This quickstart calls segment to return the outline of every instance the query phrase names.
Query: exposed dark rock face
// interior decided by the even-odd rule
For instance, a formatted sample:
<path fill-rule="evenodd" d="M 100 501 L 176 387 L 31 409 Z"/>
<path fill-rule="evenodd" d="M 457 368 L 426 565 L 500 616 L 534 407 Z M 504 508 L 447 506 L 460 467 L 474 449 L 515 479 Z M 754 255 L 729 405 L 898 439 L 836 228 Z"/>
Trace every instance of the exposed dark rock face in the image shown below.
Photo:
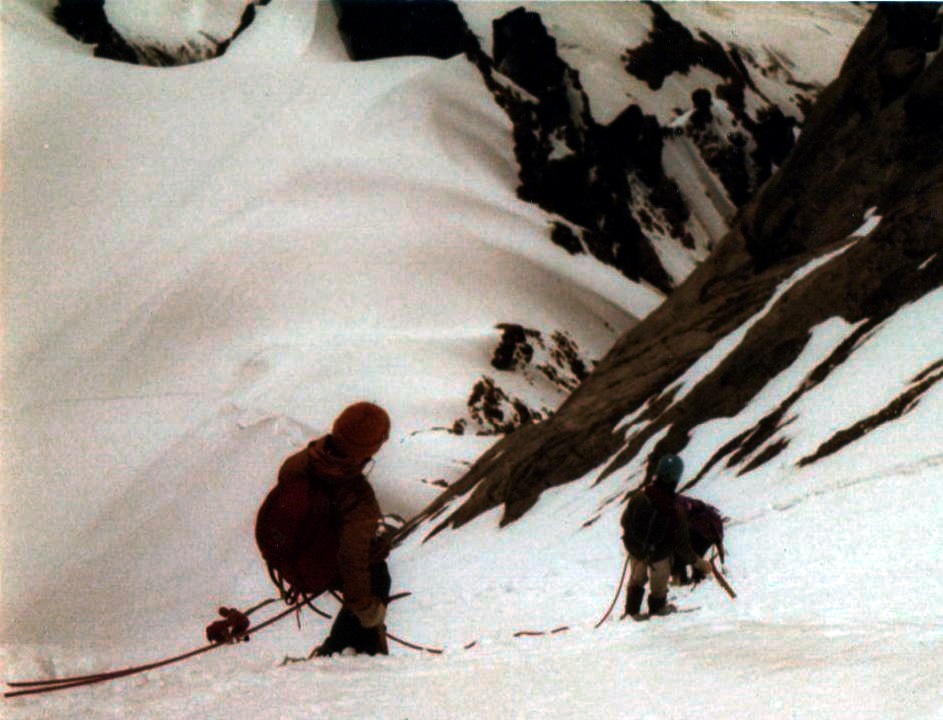
<path fill-rule="evenodd" d="M 571 391 L 588 376 L 587 363 L 582 357 L 578 346 L 566 332 L 556 331 L 550 334 L 549 340 L 545 341 L 541 332 L 515 324 L 504 323 L 497 326 L 502 332 L 501 340 L 492 357 L 491 365 L 499 370 L 523 373 L 527 376 L 532 375 L 531 370 L 535 371 L 560 390 Z M 529 382 L 533 383 L 533 379 L 528 377 Z"/>
<path fill-rule="evenodd" d="M 427 56 L 445 59 L 461 54 L 464 49 L 467 26 L 457 6 L 450 0 L 333 0 L 338 13 L 338 27 L 350 57 L 355 60 L 364 60 L 411 55 Z"/>
<path fill-rule="evenodd" d="M 864 435 L 882 425 L 892 421 L 911 411 L 934 385 L 943 379 L 943 359 L 920 374 L 907 390 L 879 412 L 837 432 L 819 447 L 815 452 L 799 461 L 799 466 L 811 464 L 822 458 L 835 453 Z"/>
<path fill-rule="evenodd" d="M 627 52 L 625 58 L 627 70 L 631 74 L 643 80 L 653 89 L 659 89 L 669 75 L 676 73 L 686 73 L 694 66 L 704 67 L 728 81 L 721 94 L 731 98 L 734 103 L 742 107 L 744 86 L 752 83 L 737 50 L 728 52 L 719 42 L 703 31 L 698 39 L 684 26 L 672 18 L 668 11 L 657 3 L 645 2 L 654 15 L 653 28 L 646 42 L 637 48 Z"/>
<path fill-rule="evenodd" d="M 539 331 L 527 328 L 517 324 L 500 324 L 497 329 L 502 330 L 502 336 L 498 346 L 493 353 L 491 364 L 496 369 L 506 371 L 512 371 L 523 367 L 530 363 L 534 355 L 534 349 L 533 342 L 540 337 Z"/>
<path fill-rule="evenodd" d="M 656 436 L 661 436 L 650 457 L 683 450 L 694 428 L 714 418 L 735 416 L 781 371 L 791 365 L 806 346 L 812 327 L 837 316 L 857 325 L 855 333 L 797 385 L 796 391 L 749 432 L 730 440 L 709 463 L 726 462 L 743 473 L 783 451 L 790 407 L 805 393 L 823 381 L 854 351 L 857 342 L 900 308 L 943 286 L 943 54 L 915 74 L 919 61 L 898 59 L 936 51 L 939 39 L 938 5 L 879 5 L 850 52 L 838 79 L 825 91 L 808 118 L 802 137 L 779 171 L 743 211 L 736 225 L 715 251 L 657 310 L 623 336 L 552 417 L 539 424 L 525 426 L 493 447 L 411 526 L 464 498 L 436 528 L 459 525 L 493 507 L 504 505 L 503 523 L 514 521 L 535 504 L 543 491 L 605 466 L 604 475 L 617 471 Z M 742 325 L 768 303 L 782 282 L 817 258 L 823 264 L 798 278 L 755 323 L 719 366 L 682 395 L 673 383 L 721 338 Z M 836 434 L 804 462 L 812 462 L 909 410 L 940 378 L 940 360 L 913 380 L 911 388 L 883 411 Z M 870 234 L 854 235 L 869 207 L 876 207 L 882 220 Z M 624 417 L 640 411 L 629 428 L 618 428 Z"/>
<path fill-rule="evenodd" d="M 268 5 L 271 0 L 256 0 L 247 3 L 239 22 L 229 37 L 222 39 L 216 39 L 204 34 L 174 48 L 152 43 L 142 43 L 125 39 L 109 22 L 105 8 L 105 0 L 60 0 L 53 11 L 53 19 L 74 38 L 84 43 L 96 45 L 93 53 L 95 57 L 129 63 L 153 66 L 175 66 L 189 64 L 221 56 L 226 52 L 231 44 L 256 18 L 256 6 Z"/>
<path fill-rule="evenodd" d="M 520 7 L 510 12 L 494 23 L 493 60 L 497 70 L 513 80 L 525 90 L 538 98 L 547 97 L 563 86 L 564 77 L 569 67 L 558 57 L 556 40 L 549 35 L 539 15 Z"/>
<path fill-rule="evenodd" d="M 519 197 L 565 219 L 551 224 L 551 240 L 572 254 L 588 253 L 635 281 L 645 281 L 667 293 L 677 282 L 668 272 L 655 249 L 656 239 L 668 239 L 692 250 L 696 244 L 689 228 L 692 213 L 680 187 L 664 170 L 663 155 L 666 138 L 687 137 L 722 184 L 732 209 L 746 204 L 791 152 L 802 112 L 795 108 L 782 108 L 763 96 L 750 73 L 779 78 L 795 88 L 797 106 L 808 106 L 816 88 L 791 77 L 788 58 L 775 57 L 764 65 L 745 49 L 724 45 L 702 31 L 697 38 L 659 5 L 652 3 L 653 29 L 643 45 L 625 52 L 626 70 L 657 90 L 668 75 L 700 66 L 718 75 L 716 87 L 694 90 L 692 112 L 667 129 L 633 103 L 607 125 L 596 122 L 578 72 L 560 58 L 555 41 L 536 12 L 518 8 L 495 20 L 490 58 L 473 37 L 466 52 L 479 69 L 489 89 L 512 122 L 520 178 Z M 747 109 L 749 92 L 752 106 L 761 105 L 752 115 Z"/>
<path fill-rule="evenodd" d="M 772 64 L 764 66 L 747 49 L 732 45 L 726 46 L 705 32 L 693 33 L 674 19 L 662 5 L 646 2 L 653 14 L 653 27 L 646 41 L 639 47 L 628 50 L 624 56 L 627 72 L 659 90 L 667 77 L 676 73 L 687 73 L 694 67 L 703 68 L 718 76 L 719 83 L 713 88 L 700 88 L 692 94 L 693 111 L 686 122 L 676 127 L 676 132 L 691 138 L 709 166 L 719 177 L 733 203 L 738 207 L 744 205 L 784 160 L 794 145 L 795 129 L 800 123 L 800 118 L 790 114 L 764 96 L 753 79 L 752 73 L 784 76 L 787 83 L 796 88 L 798 107 L 811 105 L 810 97 L 818 88 L 791 77 L 786 59 L 774 58 Z M 747 110 L 746 96 L 749 91 L 766 104 L 753 116 Z M 724 109 L 722 115 L 712 111 L 715 102 Z"/>
<path fill-rule="evenodd" d="M 497 385 L 494 379 L 486 376 L 480 379 L 475 385 L 468 401 L 469 411 L 472 421 L 478 428 L 476 435 L 504 435 L 513 432 L 518 428 L 529 423 L 540 421 L 545 416 L 539 411 L 531 410 L 523 399 L 510 395 Z"/>
<path fill-rule="evenodd" d="M 837 80 L 825 91 L 806 121 L 806 125 L 788 164 L 761 190 L 761 197 L 742 225 L 750 251 L 760 269 L 822 242 L 826 236 L 852 231 L 861 220 L 861 209 L 895 203 L 925 192 L 926 175 L 940 162 L 941 92 L 932 82 L 939 66 L 939 55 L 931 67 L 917 75 L 908 70 L 906 76 L 890 75 L 887 65 L 902 53 L 920 57 L 912 63 L 923 67 L 927 53 L 940 49 L 940 20 L 936 4 L 910 3 L 899 6 L 881 6 L 853 46 Z M 842 169 L 841 182 L 836 182 L 835 172 L 821 172 L 822 168 Z M 841 224 L 837 228 L 822 219 Z"/>
<path fill-rule="evenodd" d="M 506 323 L 496 326 L 503 333 L 491 359 L 491 366 L 502 373 L 513 374 L 515 379 L 533 387 L 539 384 L 548 389 L 555 400 L 561 400 L 589 375 L 588 361 L 584 359 L 576 342 L 565 332 L 555 331 L 547 338 L 538 330 L 515 324 Z M 458 418 L 449 431 L 455 434 L 464 434 L 471 431 L 478 435 L 506 435 L 523 426 L 544 420 L 555 412 L 553 407 L 522 398 L 501 387 L 500 383 L 507 385 L 508 374 L 502 379 L 485 376 L 477 381 L 468 399 L 468 418 Z"/>
<path fill-rule="evenodd" d="M 104 0 L 60 0 L 58 4 L 53 11 L 53 19 L 74 38 L 84 43 L 94 44 L 107 42 L 114 32 L 104 12 Z"/>
<path fill-rule="evenodd" d="M 60 0 L 53 12 L 53 19 L 74 38 L 81 42 L 95 45 L 94 56 L 100 57 L 139 65 L 137 53 L 117 32 L 110 24 L 104 10 L 104 0 Z"/>
<path fill-rule="evenodd" d="M 334 0 L 339 14 L 339 27 L 352 59 L 370 59 L 410 54 L 447 58 L 463 51 L 481 72 L 483 80 L 512 123 L 516 157 L 519 167 L 518 196 L 563 219 L 549 224 L 550 239 L 572 254 L 587 253 L 633 280 L 647 282 L 667 293 L 677 284 L 654 249 L 656 239 L 667 239 L 693 250 L 696 245 L 689 228 L 691 212 L 678 184 L 663 170 L 662 155 L 666 136 L 680 134 L 691 138 L 708 165 L 721 180 L 733 207 L 744 205 L 790 152 L 799 118 L 769 101 L 752 117 L 746 110 L 746 92 L 761 95 L 750 72 L 786 76 L 800 94 L 817 90 L 789 77 L 788 58 L 778 58 L 764 66 L 744 49 L 723 45 L 703 32 L 697 38 L 659 5 L 651 4 L 653 28 L 647 43 L 626 52 L 626 70 L 657 88 L 669 74 L 701 65 L 718 75 L 718 85 L 697 94 L 697 110 L 688 122 L 669 129 L 633 104 L 606 126 L 595 121 L 578 73 L 559 56 L 557 44 L 537 12 L 516 7 L 493 22 L 493 43 L 489 56 L 450 0 Z M 713 105 L 725 109 L 721 114 L 710 112 Z"/>
<path fill-rule="evenodd" d="M 665 175 L 661 162 L 662 130 L 654 116 L 645 116 L 636 105 L 629 108 L 608 126 L 599 125 L 592 117 L 589 100 L 576 72 L 559 57 L 556 44 L 537 13 L 518 8 L 494 21 L 492 57 L 486 54 L 475 37 L 470 37 L 466 53 L 481 72 L 487 86 L 512 122 L 520 182 L 518 196 L 566 219 L 570 224 L 554 223 L 550 229 L 552 240 L 572 253 L 587 252 L 636 281 L 644 280 L 667 292 L 674 284 L 646 235 L 638 216 L 644 213 L 649 228 L 659 221 L 690 244 L 684 224 L 690 213 L 675 183 Z M 642 178 L 648 192 L 633 194 L 632 177 Z"/>

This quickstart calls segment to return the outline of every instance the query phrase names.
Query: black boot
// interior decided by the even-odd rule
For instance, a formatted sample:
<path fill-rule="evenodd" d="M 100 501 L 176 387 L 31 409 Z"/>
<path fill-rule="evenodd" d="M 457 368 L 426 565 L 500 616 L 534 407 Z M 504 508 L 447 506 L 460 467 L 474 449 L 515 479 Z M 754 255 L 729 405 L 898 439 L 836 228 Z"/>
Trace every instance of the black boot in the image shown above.
<path fill-rule="evenodd" d="M 626 598 L 626 616 L 634 616 L 640 615 L 642 602 L 644 595 L 644 587 L 638 587 L 630 585 L 627 589 Z"/>
<path fill-rule="evenodd" d="M 676 559 L 672 561 L 671 577 L 673 582 L 678 585 L 685 585 L 691 583 L 688 574 L 688 565 L 682 560 Z"/>
<path fill-rule="evenodd" d="M 650 595 L 648 601 L 649 614 L 653 616 L 667 613 L 666 612 L 667 606 L 667 597 L 657 597 Z"/>
<path fill-rule="evenodd" d="M 331 637 L 328 637 L 323 643 L 315 648 L 310 654 L 308 659 L 316 657 L 329 657 L 340 651 L 332 642 Z"/>

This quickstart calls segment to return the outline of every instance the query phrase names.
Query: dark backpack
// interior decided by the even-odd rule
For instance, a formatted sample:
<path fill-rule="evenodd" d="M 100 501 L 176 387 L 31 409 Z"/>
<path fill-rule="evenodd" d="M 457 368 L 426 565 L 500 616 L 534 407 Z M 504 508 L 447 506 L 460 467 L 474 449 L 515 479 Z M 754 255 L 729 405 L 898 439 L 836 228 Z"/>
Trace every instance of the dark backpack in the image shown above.
<path fill-rule="evenodd" d="M 307 480 L 297 480 L 289 482 L 279 482 L 268 494 L 257 513 L 255 531 L 256 541 L 271 577 L 286 602 L 295 602 L 302 594 L 316 596 L 336 585 L 339 575 L 338 557 L 339 537 L 336 515 L 332 510 L 331 498 L 326 491 Z"/>
<path fill-rule="evenodd" d="M 638 490 L 632 495 L 621 520 L 623 531 L 623 542 L 630 555 L 643 560 L 657 560 L 670 553 L 671 539 L 671 519 L 659 510 L 643 490 Z"/>
<path fill-rule="evenodd" d="M 703 501 L 679 495 L 679 500 L 687 514 L 691 545 L 697 554 L 702 555 L 711 547 L 716 546 L 722 562 L 725 554 L 723 541 L 724 537 L 724 518 L 716 507 Z"/>

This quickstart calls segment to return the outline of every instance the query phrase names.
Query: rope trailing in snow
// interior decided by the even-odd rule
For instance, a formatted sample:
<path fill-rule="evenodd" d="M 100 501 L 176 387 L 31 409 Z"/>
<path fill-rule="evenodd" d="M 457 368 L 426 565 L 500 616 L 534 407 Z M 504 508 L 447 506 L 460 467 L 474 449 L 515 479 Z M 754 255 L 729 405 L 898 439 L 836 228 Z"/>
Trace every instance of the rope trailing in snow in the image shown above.
<path fill-rule="evenodd" d="M 625 560 L 617 587 L 611 603 L 605 613 L 599 621 L 594 625 L 594 629 L 598 629 L 610 616 L 617 602 L 624 584 L 630 562 L 631 556 L 627 555 Z"/>
<path fill-rule="evenodd" d="M 518 631 L 513 634 L 513 637 L 517 638 L 526 637 L 539 637 L 549 635 L 555 635 L 569 630 L 571 626 L 563 625 L 547 631 L 534 631 L 524 630 Z"/>
<path fill-rule="evenodd" d="M 216 642 L 195 649 L 185 653 L 153 662 L 122 669 L 93 674 L 60 678 L 29 681 L 8 681 L 7 686 L 19 689 L 3 693 L 5 698 L 18 696 L 45 693 L 99 683 L 140 673 L 182 661 L 228 644 Z M 272 617 L 250 629 L 244 634 L 247 637 L 271 625 L 298 610 L 302 604 L 310 606 L 318 612 L 311 602 L 313 597 L 307 596 Z M 255 605 L 246 612 L 247 616 L 259 609 L 278 600 L 271 598 Z"/>
<path fill-rule="evenodd" d="M 617 602 L 622 590 L 626 577 L 631 557 L 627 555 L 623 565 L 618 583 L 613 598 L 603 616 L 597 621 L 593 627 L 594 630 L 599 628 L 610 616 Z M 517 638 L 528 637 L 536 637 L 559 634 L 570 629 L 568 625 L 563 625 L 548 631 L 535 631 L 523 630 L 515 632 L 513 637 Z"/>
<path fill-rule="evenodd" d="M 411 643 L 388 632 L 386 632 L 386 637 L 403 646 L 415 650 L 437 655 L 444 653 L 444 649 L 425 646 Z"/>
<path fill-rule="evenodd" d="M 7 686 L 17 689 L 3 693 L 5 698 L 27 695 L 46 693 L 104 682 L 144 672 L 179 662 L 228 644 L 224 642 L 215 642 L 178 655 L 153 662 L 121 669 L 92 674 L 71 676 L 60 678 L 25 681 L 8 681 Z M 245 638 L 306 607 L 310 609 L 322 618 L 330 619 L 334 617 L 313 604 L 314 595 L 300 596 L 297 601 L 267 620 L 251 628 L 244 634 Z M 444 650 L 417 645 L 387 633 L 388 638 L 404 646 L 434 654 L 442 654 Z M 269 598 L 258 603 L 247 610 L 244 614 L 249 616 L 258 610 L 272 603 L 277 602 L 280 598 Z M 390 602 L 411 595 L 408 591 L 391 596 Z"/>
<path fill-rule="evenodd" d="M 26 681 L 8 681 L 7 686 L 17 689 L 3 693 L 5 698 L 51 692 L 104 682 L 144 672 L 179 662 L 228 644 L 224 642 L 214 642 L 187 652 L 158 661 L 117 670 L 61 678 Z M 303 607 L 307 607 L 323 618 L 331 620 L 333 616 L 314 605 L 313 594 L 301 597 L 282 611 L 245 632 L 242 638 L 246 639 L 253 634 L 294 613 L 299 613 Z M 602 618 L 593 626 L 597 630 L 611 615 L 623 587 L 630 561 L 627 555 L 613 599 Z M 416 644 L 384 631 L 387 638 L 405 647 L 419 651 L 437 655 L 445 653 L 444 649 Z M 713 577 L 728 595 L 734 600 L 737 596 L 736 592 L 717 567 L 713 556 L 709 561 Z M 524 630 L 513 633 L 515 638 L 555 635 L 570 630 L 569 626 L 563 625 L 548 631 L 534 631 Z M 258 603 L 243 613 L 247 616 L 280 599 L 270 598 Z M 390 602 L 409 596 L 409 591 L 390 596 Z M 336 591 L 330 592 L 341 604 L 344 600 Z M 463 649 L 467 650 L 478 644 L 476 640 L 465 645 Z"/>

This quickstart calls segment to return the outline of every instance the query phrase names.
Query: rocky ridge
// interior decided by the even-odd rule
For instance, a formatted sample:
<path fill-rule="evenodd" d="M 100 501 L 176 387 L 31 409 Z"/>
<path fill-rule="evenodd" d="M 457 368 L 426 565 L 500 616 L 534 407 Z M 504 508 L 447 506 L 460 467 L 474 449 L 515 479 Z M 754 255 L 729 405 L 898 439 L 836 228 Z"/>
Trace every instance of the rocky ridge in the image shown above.
<path fill-rule="evenodd" d="M 384 3 L 384 24 L 396 32 L 378 33 L 365 3 L 335 0 L 340 30 L 351 57 L 365 59 L 413 53 L 445 58 L 463 52 L 509 118 L 519 167 L 519 195 L 548 212 L 548 238 L 569 252 L 587 254 L 671 295 L 667 302 L 627 335 L 587 374 L 563 359 L 554 364 L 523 362 L 525 346 L 552 354 L 566 333 L 507 325 L 499 329 L 523 340 L 498 371 L 552 387 L 565 402 L 555 412 L 549 403 L 508 389 L 507 375 L 481 377 L 469 397 L 469 417 L 457 419 L 451 431 L 510 435 L 484 456 L 416 521 L 452 510 L 440 527 L 460 524 L 500 504 L 508 523 L 527 511 L 545 488 L 570 481 L 601 465 L 614 472 L 658 436 L 657 452 L 682 449 L 698 423 L 735 413 L 801 352 L 815 323 L 837 315 L 858 326 L 854 335 L 808 376 L 806 383 L 744 436 L 732 438 L 696 475 L 694 481 L 721 461 L 744 472 L 777 456 L 788 444 L 788 413 L 802 395 L 852 355 L 857 343 L 898 308 L 940 284 L 939 227 L 940 110 L 939 12 L 936 3 L 880 6 L 850 53 L 840 76 L 812 106 L 820 88 L 794 73 L 792 60 L 782 54 L 750 48 L 687 28 L 663 5 L 647 4 L 651 25 L 645 40 L 623 51 L 625 72 L 653 91 L 698 69 L 715 80 L 691 86 L 689 107 L 675 107 L 671 121 L 651 114 L 632 101 L 608 123 L 597 120 L 578 70 L 564 60 L 550 28 L 535 11 L 515 8 L 494 19 L 492 47 L 486 49 L 449 0 Z M 190 62 L 221 54 L 254 17 L 256 3 L 248 3 L 229 37 L 174 49 L 136 44 L 123 38 L 108 21 L 105 3 L 59 2 L 55 18 L 102 57 L 155 64 Z M 913 407 L 940 379 L 938 362 L 918 373 L 908 390 L 882 411 L 834 434 L 802 462 L 813 462 Z M 742 345 L 714 373 L 683 393 L 676 380 L 719 339 L 756 317 Z M 814 259 L 830 261 L 797 282 L 760 318 L 759 313 L 783 283 Z M 695 189 L 675 176 L 679 158 L 702 179 Z M 872 233 L 854 236 L 872 207 L 882 219 Z M 694 200 L 697 192 L 709 195 L 709 220 Z M 681 266 L 666 263 L 666 250 L 689 257 Z M 787 94 L 770 93 L 771 83 Z"/>
<path fill-rule="evenodd" d="M 444 515 L 433 532 L 462 524 L 493 507 L 504 506 L 502 523 L 510 523 L 533 507 L 545 489 L 569 482 L 600 466 L 604 477 L 620 469 L 656 436 L 651 456 L 684 450 L 694 428 L 712 419 L 736 415 L 773 377 L 793 363 L 809 340 L 813 326 L 838 316 L 856 328 L 781 404 L 743 435 L 731 438 L 703 468 L 693 468 L 693 484 L 718 462 L 744 473 L 777 456 L 788 444 L 788 412 L 796 402 L 848 359 L 866 336 L 900 308 L 943 285 L 943 102 L 943 59 L 939 56 L 941 18 L 938 4 L 879 6 L 847 57 L 840 74 L 813 107 L 794 151 L 743 211 L 721 244 L 655 312 L 623 336 L 551 418 L 522 428 L 497 444 L 409 526 Z M 913 378 L 909 388 L 880 412 L 832 434 L 802 463 L 812 463 L 907 411 L 940 381 L 942 357 Z M 676 381 L 719 340 L 753 319 L 742 341 L 713 372 L 682 393 Z M 862 231 L 873 207 L 881 221 Z M 796 273 L 814 262 L 820 263 L 813 271 Z"/>
<path fill-rule="evenodd" d="M 632 101 L 613 119 L 605 124 L 594 119 L 591 101 L 581 82 L 579 71 L 565 62 L 539 13 L 520 7 L 494 19 L 490 54 L 471 33 L 463 49 L 512 123 L 520 183 L 517 195 L 550 213 L 550 240 L 573 254 L 587 253 L 637 282 L 645 282 L 667 293 L 711 250 L 716 239 L 705 225 L 724 226 L 790 152 L 806 111 L 819 88 L 792 75 L 787 57 L 765 66 L 748 49 L 720 42 L 702 30 L 696 37 L 661 5 L 649 3 L 652 27 L 644 43 L 624 51 L 625 71 L 656 91 L 669 75 L 686 74 L 695 66 L 717 79 L 715 85 L 700 88 L 692 79 L 690 108 L 675 108 L 676 119 L 666 124 Z M 695 216 L 694 206 L 704 213 L 703 185 L 681 184 L 666 168 L 667 148 L 696 164 L 707 185 L 712 186 L 710 219 Z M 753 76 L 763 76 L 791 89 L 788 103 L 779 104 L 765 94 Z M 690 264 L 681 269 L 665 261 L 666 247 L 690 256 Z M 655 58 L 675 57 L 675 64 L 665 65 Z"/>

